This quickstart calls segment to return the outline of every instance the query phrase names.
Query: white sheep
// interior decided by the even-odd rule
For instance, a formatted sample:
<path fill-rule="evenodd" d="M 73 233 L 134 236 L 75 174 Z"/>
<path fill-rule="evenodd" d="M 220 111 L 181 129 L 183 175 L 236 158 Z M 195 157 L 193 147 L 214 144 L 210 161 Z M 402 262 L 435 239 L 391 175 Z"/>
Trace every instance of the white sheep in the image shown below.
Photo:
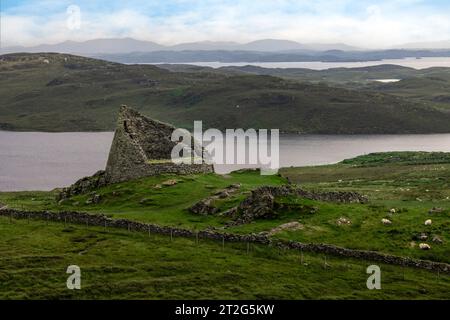
<path fill-rule="evenodd" d="M 433 220 L 430 219 L 426 220 L 424 224 L 427 226 L 428 226 L 432 225 L 432 221 Z"/>
<path fill-rule="evenodd" d="M 425 250 L 430 250 L 431 248 L 431 246 L 425 243 L 420 243 L 419 246 L 420 249 Z"/>
<path fill-rule="evenodd" d="M 385 225 L 390 225 L 392 222 L 389 220 L 384 218 L 380 221 Z"/>
<path fill-rule="evenodd" d="M 390 213 L 395 214 L 396 213 L 396 209 L 392 208 L 391 210 L 390 208 Z"/>

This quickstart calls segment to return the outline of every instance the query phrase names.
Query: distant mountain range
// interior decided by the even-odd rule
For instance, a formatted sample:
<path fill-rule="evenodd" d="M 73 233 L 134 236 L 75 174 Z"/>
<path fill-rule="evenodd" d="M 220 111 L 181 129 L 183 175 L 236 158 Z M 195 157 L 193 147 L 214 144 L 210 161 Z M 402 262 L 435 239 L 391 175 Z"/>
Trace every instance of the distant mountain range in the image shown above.
<path fill-rule="evenodd" d="M 259 40 L 242 44 L 234 42 L 217 42 L 211 41 L 184 43 L 170 46 L 166 46 L 150 41 L 143 41 L 130 38 L 120 39 L 98 39 L 81 42 L 69 41 L 56 44 L 44 44 L 32 47 L 9 47 L 1 48 L 0 53 L 9 53 L 24 52 L 29 53 L 50 52 L 75 54 L 123 63 L 178 63 L 201 62 L 246 62 L 250 63 L 261 62 L 302 62 L 313 61 L 334 62 L 375 61 L 385 59 L 399 59 L 409 57 L 450 57 L 450 41 L 408 44 L 403 45 L 393 49 L 373 50 L 365 50 L 344 44 L 302 44 L 294 41 L 271 39 Z M 439 47 L 448 49 L 434 49 Z M 423 46 L 424 49 L 415 49 Z"/>
<path fill-rule="evenodd" d="M 79 54 L 87 55 L 96 54 L 111 54 L 141 52 L 167 51 L 200 50 L 252 51 L 267 52 L 290 51 L 320 51 L 335 50 L 352 51 L 361 49 L 344 44 L 303 44 L 293 41 L 285 40 L 269 39 L 259 40 L 247 43 L 206 41 L 198 42 L 185 43 L 169 46 L 162 45 L 154 42 L 138 40 L 130 38 L 123 38 L 121 39 L 95 39 L 82 42 L 68 41 L 56 44 L 43 44 L 31 47 L 18 46 L 1 48 L 1 53 L 25 52 L 33 53 L 40 52 L 53 52 Z"/>
<path fill-rule="evenodd" d="M 301 43 L 289 40 L 271 39 L 265 39 L 244 43 L 216 41 L 207 41 L 183 43 L 169 46 L 150 41 L 137 40 L 132 38 L 113 38 L 109 39 L 95 39 L 81 42 L 71 41 L 67 41 L 55 44 L 42 44 L 35 46 L 27 47 L 23 46 L 5 47 L 0 48 L 0 53 L 29 52 L 27 53 L 48 52 L 68 53 L 86 55 L 109 54 L 121 54 L 137 52 L 177 51 L 243 51 L 266 52 L 286 52 L 290 53 L 301 52 L 322 52 L 338 50 L 339 51 L 370 51 L 365 49 L 356 47 L 341 43 Z M 389 48 L 392 49 L 425 49 L 429 50 L 442 49 L 450 49 L 450 40 L 444 40 L 446 41 L 409 43 Z"/>

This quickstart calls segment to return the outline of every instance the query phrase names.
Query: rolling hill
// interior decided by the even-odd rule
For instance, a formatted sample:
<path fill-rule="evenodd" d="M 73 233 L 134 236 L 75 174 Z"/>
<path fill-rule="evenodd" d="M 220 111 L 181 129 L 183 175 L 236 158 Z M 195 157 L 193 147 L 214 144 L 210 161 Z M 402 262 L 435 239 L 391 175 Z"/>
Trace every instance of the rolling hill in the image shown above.
<path fill-rule="evenodd" d="M 265 75 L 238 75 L 213 72 L 173 72 L 150 65 L 128 65 L 64 54 L 48 53 L 0 55 L 0 128 L 4 130 L 76 131 L 92 131 L 113 130 L 118 105 L 127 104 L 154 118 L 191 129 L 194 120 L 203 120 L 204 127 L 227 128 L 278 128 L 284 132 L 351 134 L 364 133 L 427 133 L 450 132 L 450 113 L 428 106 L 420 101 L 415 102 L 388 94 L 334 87 L 321 83 L 302 82 Z"/>
<path fill-rule="evenodd" d="M 316 70 L 301 68 L 265 68 L 251 65 L 243 66 L 232 66 L 216 68 L 183 64 L 160 64 L 159 67 L 175 72 L 223 73 L 227 75 L 266 75 L 278 77 L 290 80 L 305 81 L 312 83 L 326 83 L 332 86 L 350 89 L 382 92 L 416 101 L 434 107 L 450 110 L 450 68 L 442 67 L 435 67 L 423 69 L 417 69 L 396 65 L 387 64 L 375 66 L 352 68 L 334 68 L 322 70 Z M 379 79 L 395 79 L 399 82 L 381 83 Z"/>

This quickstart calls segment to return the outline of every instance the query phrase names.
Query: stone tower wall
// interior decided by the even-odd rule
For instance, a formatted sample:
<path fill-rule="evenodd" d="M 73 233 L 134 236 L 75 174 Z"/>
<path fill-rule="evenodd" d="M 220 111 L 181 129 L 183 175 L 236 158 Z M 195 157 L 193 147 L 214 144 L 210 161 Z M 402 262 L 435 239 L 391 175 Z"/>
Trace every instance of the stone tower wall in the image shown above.
<path fill-rule="evenodd" d="M 175 127 L 161 122 L 150 119 L 142 115 L 138 112 L 125 106 L 122 106 L 119 113 L 117 125 L 105 172 L 105 180 L 107 184 L 120 182 L 143 177 L 163 174 L 167 173 L 176 174 L 185 174 L 208 173 L 213 172 L 213 166 L 205 164 L 175 164 L 170 161 L 171 156 L 171 152 L 176 143 L 171 140 L 171 135 Z M 163 163 L 152 163 L 152 160 L 168 160 Z"/>

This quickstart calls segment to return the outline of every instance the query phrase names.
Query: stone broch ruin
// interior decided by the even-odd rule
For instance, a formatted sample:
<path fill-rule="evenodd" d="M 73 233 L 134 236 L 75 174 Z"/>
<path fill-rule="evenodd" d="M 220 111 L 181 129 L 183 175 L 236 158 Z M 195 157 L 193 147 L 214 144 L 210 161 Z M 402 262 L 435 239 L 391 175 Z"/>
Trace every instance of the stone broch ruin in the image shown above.
<path fill-rule="evenodd" d="M 171 161 L 171 154 L 173 147 L 178 143 L 171 140 L 171 135 L 176 128 L 168 124 L 147 118 L 138 112 L 126 106 L 122 106 L 119 113 L 117 125 L 108 160 L 105 172 L 105 177 L 106 183 L 115 183 L 143 177 L 169 173 L 178 174 L 189 174 L 213 172 L 213 166 L 204 163 L 200 164 L 176 164 Z"/>
<path fill-rule="evenodd" d="M 106 170 L 98 172 L 92 176 L 83 178 L 61 192 L 60 198 L 66 198 L 76 194 L 83 193 L 108 184 L 116 183 L 148 176 L 153 176 L 163 174 L 177 174 L 181 175 L 186 174 L 209 173 L 214 171 L 213 166 L 203 162 L 200 164 L 192 164 L 174 163 L 171 159 L 171 154 L 173 147 L 178 143 L 171 140 L 172 133 L 176 128 L 171 125 L 148 118 L 144 116 L 135 110 L 124 105 L 122 105 L 119 112 L 116 128 L 107 163 Z M 202 152 L 204 151 L 192 140 L 193 149 Z"/>

